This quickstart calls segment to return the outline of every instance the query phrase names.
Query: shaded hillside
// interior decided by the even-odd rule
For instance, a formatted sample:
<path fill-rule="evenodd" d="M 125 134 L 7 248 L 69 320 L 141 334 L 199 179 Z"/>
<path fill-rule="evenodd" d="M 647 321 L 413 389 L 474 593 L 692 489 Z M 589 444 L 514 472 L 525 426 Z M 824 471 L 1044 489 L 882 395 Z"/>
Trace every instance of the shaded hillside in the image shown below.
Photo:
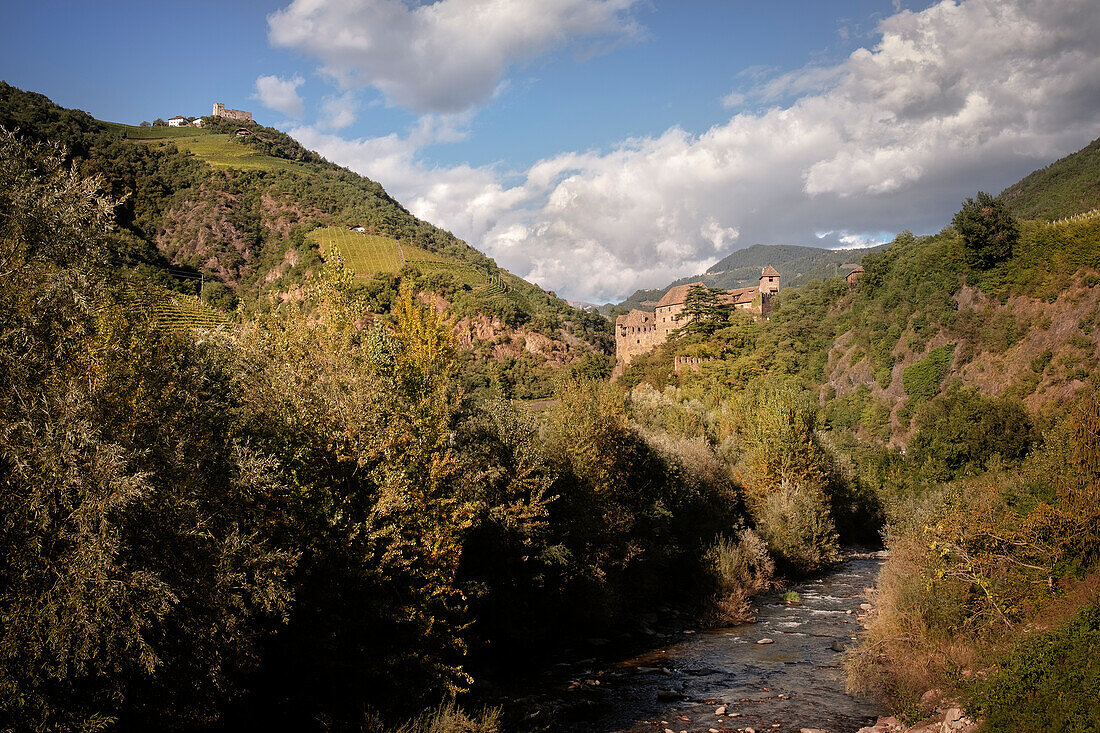
<path fill-rule="evenodd" d="M 1100 207 L 1100 183 L 1095 172 L 1100 168 L 1100 137 L 1084 148 L 1028 175 L 1020 181 L 1005 189 L 1000 195 L 1018 217 L 1054 220 L 1091 210 Z"/>
<path fill-rule="evenodd" d="M 886 245 L 868 249 L 837 250 L 795 245 L 772 245 L 757 244 L 732 253 L 709 268 L 705 273 L 679 279 L 662 288 L 637 291 L 619 304 L 603 306 L 601 312 L 636 309 L 652 310 L 656 302 L 672 287 L 701 280 L 714 288 L 731 289 L 757 285 L 761 268 L 771 265 L 779 271 L 783 287 L 798 287 L 812 281 L 847 275 L 867 254 L 884 249 Z"/>
<path fill-rule="evenodd" d="M 62 143 L 81 174 L 102 174 L 111 195 L 123 200 L 117 210 L 112 264 L 128 276 L 150 280 L 183 293 L 198 294 L 196 283 L 205 278 L 204 298 L 210 306 L 231 311 L 240 303 L 247 313 L 262 312 L 290 300 L 299 300 L 322 260 L 316 230 L 347 231 L 350 226 L 362 227 L 366 234 L 422 254 L 394 268 L 375 268 L 358 281 L 375 316 L 388 317 L 400 282 L 412 282 L 419 290 L 442 297 L 457 318 L 482 324 L 464 344 L 486 363 L 471 369 L 470 389 L 497 388 L 507 395 L 539 397 L 549 393 L 551 372 L 579 358 L 611 352 L 610 324 L 598 315 L 579 311 L 553 295 L 499 268 L 490 258 L 451 234 L 413 216 L 376 182 L 327 161 L 277 129 L 204 118 L 205 128 L 138 127 L 98 121 L 81 111 L 61 108 L 45 97 L 0 83 L 0 125 L 30 140 Z M 514 335 L 524 345 L 505 354 L 493 351 L 491 342 L 512 341 Z M 550 343 L 537 348 L 532 333 Z"/>

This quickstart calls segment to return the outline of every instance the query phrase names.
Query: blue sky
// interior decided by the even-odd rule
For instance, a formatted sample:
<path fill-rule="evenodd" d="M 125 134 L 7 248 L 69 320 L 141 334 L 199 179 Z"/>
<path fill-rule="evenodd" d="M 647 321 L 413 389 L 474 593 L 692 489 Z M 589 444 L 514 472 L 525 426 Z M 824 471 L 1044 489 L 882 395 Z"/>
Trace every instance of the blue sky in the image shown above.
<path fill-rule="evenodd" d="M 610 147 L 626 137 L 657 134 L 674 125 L 700 132 L 730 117 L 721 99 L 736 87 L 751 85 L 751 74 L 788 72 L 813 61 L 837 61 L 865 42 L 878 19 L 893 12 L 890 0 L 856 0 L 828 3 L 817 0 L 783 3 L 683 0 L 639 5 L 632 15 L 643 27 L 636 39 L 580 39 L 514 66 L 497 98 L 477 112 L 464 143 L 431 145 L 421 151 L 423 159 L 443 165 L 500 163 L 520 168 L 560 151 Z M 269 45 L 267 16 L 287 6 L 287 2 L 89 2 L 5 3 L 5 22 L 0 30 L 0 70 L 8 83 L 45 94 L 61 105 L 83 109 L 98 118 L 133 124 L 163 116 L 207 114 L 214 99 L 253 112 L 258 122 L 285 128 L 297 122 L 294 117 L 263 107 L 254 97 L 257 76 L 301 77 L 302 122 L 317 121 L 323 100 L 336 90 L 307 55 Z M 361 108 L 354 123 L 341 130 L 346 137 L 378 137 L 416 125 L 419 112 L 388 104 L 380 92 L 368 88 L 357 95 Z"/>
<path fill-rule="evenodd" d="M 731 251 L 757 242 L 858 246 L 889 238 L 900 229 L 931 232 L 945 225 L 963 197 L 980 188 L 996 192 L 1028 171 L 1082 146 L 1100 133 L 1100 61 L 1095 42 L 1100 25 L 1093 0 L 967 0 L 936 3 L 881 0 L 750 2 L 707 0 L 441 0 L 414 4 L 394 0 L 284 0 L 280 2 L 5 2 L 0 11 L 0 79 L 108 120 L 126 122 L 208 113 L 213 100 L 253 112 L 257 121 L 284 129 L 331 159 L 377 180 L 415 213 L 462 236 L 513 271 L 568 296 L 601 301 L 699 271 Z"/>

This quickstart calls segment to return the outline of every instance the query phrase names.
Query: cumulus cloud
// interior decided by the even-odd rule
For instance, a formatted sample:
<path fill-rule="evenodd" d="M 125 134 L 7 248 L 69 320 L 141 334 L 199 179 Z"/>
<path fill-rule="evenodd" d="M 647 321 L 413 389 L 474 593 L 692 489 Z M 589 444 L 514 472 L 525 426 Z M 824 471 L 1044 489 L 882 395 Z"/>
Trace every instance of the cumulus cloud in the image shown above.
<path fill-rule="evenodd" d="M 469 109 L 490 100 L 509 68 L 579 38 L 600 41 L 637 35 L 639 27 L 627 17 L 627 11 L 639 0 L 439 0 L 433 3 L 409 4 L 400 0 L 295 0 L 286 8 L 268 16 L 269 40 L 274 45 L 298 50 L 321 60 L 322 70 L 346 89 L 371 86 L 381 91 L 390 102 L 424 112 L 455 112 Z"/>
<path fill-rule="evenodd" d="M 381 182 L 416 214 L 457 233 L 517 273 L 565 295 L 592 301 L 619 299 L 638 287 L 653 287 L 701 270 L 731 250 L 758 242 L 849 246 L 881 241 L 897 230 L 934 231 L 946 224 L 964 197 L 980 189 L 996 191 L 1034 168 L 1078 148 L 1097 136 L 1100 104 L 1100 18 L 1092 0 L 947 0 L 919 12 L 904 10 L 880 22 L 875 46 L 857 50 L 837 66 L 759 82 L 757 96 L 802 94 L 788 104 L 740 114 L 697 135 L 676 127 L 656 136 L 625 140 L 609 151 L 568 152 L 540 161 L 519 174 L 490 167 L 433 168 L 417 160 L 417 147 L 463 131 L 453 120 L 428 118 L 406 135 L 352 142 L 316 133 L 302 141 Z"/>
<path fill-rule="evenodd" d="M 355 122 L 358 103 L 353 92 L 348 91 L 342 94 L 325 97 L 321 106 L 322 117 L 320 124 L 327 129 L 338 130 L 349 126 Z"/>
<path fill-rule="evenodd" d="M 262 76 L 257 77 L 255 84 L 255 90 L 251 98 L 258 100 L 263 106 L 282 113 L 294 118 L 300 118 L 303 111 L 303 103 L 296 89 L 304 83 L 304 79 L 297 75 L 289 79 L 283 79 L 274 75 Z"/>

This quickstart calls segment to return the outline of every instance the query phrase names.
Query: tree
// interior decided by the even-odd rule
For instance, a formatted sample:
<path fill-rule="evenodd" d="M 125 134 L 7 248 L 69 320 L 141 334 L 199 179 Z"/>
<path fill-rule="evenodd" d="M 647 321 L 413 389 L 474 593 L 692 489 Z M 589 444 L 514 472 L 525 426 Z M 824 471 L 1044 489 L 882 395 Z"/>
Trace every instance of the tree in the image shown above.
<path fill-rule="evenodd" d="M 111 218 L 116 201 L 103 194 L 101 177 L 84 178 L 62 164 L 68 154 L 59 146 L 29 146 L 0 130 L 0 323 L 0 541 L 0 728 L 7 730 L 101 730 L 116 722 L 129 729 L 192 730 L 213 724 L 259 660 L 261 636 L 290 611 L 291 590 L 287 580 L 295 558 L 272 543 L 269 530 L 286 513 L 277 499 L 285 493 L 273 462 L 238 439 L 231 363 L 217 346 L 160 331 L 133 304 L 139 284 L 120 284 L 108 267 Z"/>
<path fill-rule="evenodd" d="M 908 453 L 916 463 L 944 478 L 979 472 L 983 464 L 995 453 L 1010 461 L 1020 460 L 1028 451 L 1035 437 L 1031 419 L 1021 404 L 1008 399 L 986 397 L 975 389 L 955 386 L 923 407 L 914 418 L 915 433 L 908 445 Z"/>
<path fill-rule="evenodd" d="M 677 321 L 691 319 L 677 331 L 682 334 L 710 334 L 723 324 L 728 322 L 732 308 L 730 304 L 722 302 L 721 296 L 725 294 L 723 290 L 700 285 L 695 285 L 688 291 L 683 310 L 675 317 Z"/>
<path fill-rule="evenodd" d="M 153 126 L 167 126 L 167 124 L 162 118 L 158 118 L 153 122 Z"/>
<path fill-rule="evenodd" d="M 149 122 L 144 120 L 140 123 L 139 127 L 149 127 L 151 126 Z"/>
<path fill-rule="evenodd" d="M 1014 247 L 1019 239 L 1019 226 L 1004 202 L 980 190 L 975 198 L 968 198 L 953 219 L 953 225 L 962 237 L 973 266 L 983 269 L 987 269 L 1011 256 Z"/>

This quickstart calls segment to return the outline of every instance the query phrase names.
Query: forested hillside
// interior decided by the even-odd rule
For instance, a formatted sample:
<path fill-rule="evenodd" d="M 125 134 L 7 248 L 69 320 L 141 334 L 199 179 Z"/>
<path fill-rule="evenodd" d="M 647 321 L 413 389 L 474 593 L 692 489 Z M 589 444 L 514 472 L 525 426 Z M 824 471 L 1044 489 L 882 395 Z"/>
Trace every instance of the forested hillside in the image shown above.
<path fill-rule="evenodd" d="M 99 122 L 81 111 L 61 109 L 44 97 L 0 83 L 0 125 L 28 140 L 59 142 L 82 175 L 103 175 L 109 195 L 123 200 L 116 210 L 117 231 L 112 235 L 112 263 L 125 276 L 197 296 L 201 277 L 204 303 L 234 318 L 238 303 L 247 314 L 261 313 L 288 298 L 299 298 L 327 252 L 310 233 L 322 227 L 362 227 L 366 232 L 436 254 L 438 262 L 410 261 L 396 272 L 377 270 L 360 271 L 354 285 L 369 296 L 375 316 L 387 317 L 402 279 L 413 282 L 459 319 L 456 328 L 463 346 L 464 375 L 468 388 L 518 397 L 548 397 L 552 375 L 563 366 L 583 361 L 583 369 L 609 370 L 610 325 L 597 315 L 584 312 L 497 267 L 492 260 L 450 234 L 412 216 L 377 183 L 328 162 L 276 129 L 250 124 L 244 137 L 234 135 L 240 124 L 208 117 L 203 128 L 139 127 Z"/>
<path fill-rule="evenodd" d="M 1075 215 L 1100 207 L 1100 186 L 1095 173 L 1100 164 L 1100 138 L 1082 149 L 1032 173 L 1003 191 L 1000 196 L 1020 218 L 1053 220 Z"/>

